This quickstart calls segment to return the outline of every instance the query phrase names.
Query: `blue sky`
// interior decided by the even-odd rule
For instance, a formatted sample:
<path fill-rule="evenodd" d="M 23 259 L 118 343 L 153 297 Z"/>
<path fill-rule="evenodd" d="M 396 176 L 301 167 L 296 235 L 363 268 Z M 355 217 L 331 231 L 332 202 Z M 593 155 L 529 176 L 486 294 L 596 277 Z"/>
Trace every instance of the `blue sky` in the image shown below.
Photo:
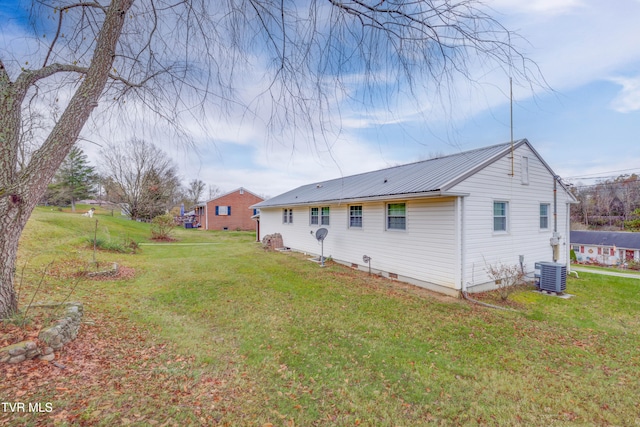
<path fill-rule="evenodd" d="M 568 181 L 590 183 L 589 177 L 605 177 L 640 171 L 640 24 L 640 0 L 616 0 L 609 2 L 594 0 L 488 0 L 496 18 L 509 29 L 517 31 L 528 43 L 520 47 L 540 68 L 551 90 L 515 85 L 514 90 L 514 138 L 527 138 L 555 171 Z M 174 156 L 185 182 L 195 177 L 226 190 L 244 187 L 254 192 L 272 196 L 307 183 L 348 175 L 508 141 L 510 137 L 509 116 L 509 81 L 507 76 L 498 73 L 477 75 L 479 83 L 471 85 L 459 79 L 451 88 L 452 104 L 443 105 L 431 99 L 424 99 L 423 114 L 415 114 L 415 105 L 405 100 L 397 99 L 391 112 L 374 115 L 344 110 L 342 133 L 327 146 L 311 144 L 305 132 L 300 132 L 294 147 L 287 138 L 281 143 L 276 140 L 265 142 L 264 129 L 258 122 L 230 118 L 208 122 L 206 131 L 193 127 L 198 151 L 178 149 L 170 138 L 157 138 L 152 141 Z M 4 25 L 0 32 L 0 55 L 5 55 L 8 43 L 16 39 L 8 36 L 8 26 Z M 83 143 L 82 148 L 96 161 L 97 151 L 95 145 Z M 0 14 L 11 14 L 10 2 L 0 1 Z"/>

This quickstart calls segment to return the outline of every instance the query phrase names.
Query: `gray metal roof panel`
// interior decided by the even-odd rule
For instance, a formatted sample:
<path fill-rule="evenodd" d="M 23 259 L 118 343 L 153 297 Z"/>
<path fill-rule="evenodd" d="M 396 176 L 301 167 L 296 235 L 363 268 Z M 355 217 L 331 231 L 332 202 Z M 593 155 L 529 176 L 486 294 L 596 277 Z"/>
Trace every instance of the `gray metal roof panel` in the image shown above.
<path fill-rule="evenodd" d="M 640 249 L 640 233 L 634 232 L 618 232 L 596 231 L 570 231 L 570 243 L 580 245 L 614 246 L 624 249 Z"/>
<path fill-rule="evenodd" d="M 470 171 L 483 167 L 509 150 L 510 142 L 427 160 L 354 175 L 305 185 L 254 205 L 258 208 L 266 207 L 316 203 L 339 200 L 361 199 L 408 194 L 435 192 L 446 189 L 444 187 L 464 176 Z M 517 143 L 522 143 L 527 140 L 522 140 Z"/>

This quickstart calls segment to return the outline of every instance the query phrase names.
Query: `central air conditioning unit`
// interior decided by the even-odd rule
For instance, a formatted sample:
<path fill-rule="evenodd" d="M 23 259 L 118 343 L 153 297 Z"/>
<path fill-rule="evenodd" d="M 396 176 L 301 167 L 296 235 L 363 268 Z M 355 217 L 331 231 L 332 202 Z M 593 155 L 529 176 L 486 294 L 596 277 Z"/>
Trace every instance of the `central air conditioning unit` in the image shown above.
<path fill-rule="evenodd" d="M 539 274 L 536 270 L 536 277 L 539 278 L 538 287 L 543 291 L 562 293 L 566 290 L 566 279 L 567 275 L 566 270 L 566 265 L 550 262 L 539 262 L 535 264 L 535 269 L 539 270 Z"/>

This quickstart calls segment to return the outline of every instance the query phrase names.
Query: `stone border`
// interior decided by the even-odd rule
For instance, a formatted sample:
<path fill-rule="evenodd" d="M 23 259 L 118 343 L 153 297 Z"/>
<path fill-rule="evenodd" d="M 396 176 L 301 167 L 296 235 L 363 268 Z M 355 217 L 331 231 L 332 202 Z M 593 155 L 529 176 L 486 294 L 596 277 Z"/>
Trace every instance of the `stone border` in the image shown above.
<path fill-rule="evenodd" d="M 87 275 L 89 277 L 108 277 L 117 276 L 119 271 L 119 267 L 117 263 L 114 262 L 112 268 L 108 270 L 93 272 L 88 272 Z"/>
<path fill-rule="evenodd" d="M 47 345 L 42 352 L 35 342 L 31 341 L 23 341 L 0 349 L 0 363 L 5 363 L 14 364 L 37 357 L 41 360 L 52 361 L 55 357 L 54 350 L 59 350 L 66 344 L 76 338 L 78 333 L 83 314 L 83 304 L 76 302 L 72 303 L 60 304 L 38 304 L 37 307 L 52 308 L 62 305 L 67 305 L 64 317 L 56 321 L 52 326 L 42 329 L 38 336 L 39 341 Z"/>

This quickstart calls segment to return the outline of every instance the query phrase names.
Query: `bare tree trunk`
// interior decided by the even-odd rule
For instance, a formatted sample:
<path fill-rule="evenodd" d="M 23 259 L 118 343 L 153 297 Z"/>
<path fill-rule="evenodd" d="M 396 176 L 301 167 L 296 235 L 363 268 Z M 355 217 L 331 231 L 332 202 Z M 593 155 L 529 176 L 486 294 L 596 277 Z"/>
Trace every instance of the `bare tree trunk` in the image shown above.
<path fill-rule="evenodd" d="M 85 69 L 57 64 L 47 65 L 35 71 L 25 69 L 13 83 L 0 60 L 0 159 L 2 163 L 0 179 L 0 319 L 17 312 L 18 304 L 14 287 L 14 274 L 19 238 L 31 213 L 43 195 L 59 167 L 77 140 L 79 134 L 97 104 L 106 84 L 114 59 L 116 48 L 127 14 L 134 0 L 114 0 L 105 11 L 104 23 L 98 37 L 91 66 Z M 34 152 L 27 166 L 18 171 L 17 162 L 19 142 L 21 105 L 29 89 L 40 80 L 60 72 L 72 72 L 81 73 L 85 76 L 64 112 L 40 148 Z"/>
<path fill-rule="evenodd" d="M 17 311 L 18 305 L 17 297 L 14 288 L 13 283 L 18 245 L 19 237 L 23 228 L 19 226 L 19 222 L 10 216 L 0 213 L 0 221 L 2 221 L 2 228 L 4 232 L 0 236 L 0 255 L 2 258 L 0 261 L 0 318 L 6 318 L 11 316 Z"/>

